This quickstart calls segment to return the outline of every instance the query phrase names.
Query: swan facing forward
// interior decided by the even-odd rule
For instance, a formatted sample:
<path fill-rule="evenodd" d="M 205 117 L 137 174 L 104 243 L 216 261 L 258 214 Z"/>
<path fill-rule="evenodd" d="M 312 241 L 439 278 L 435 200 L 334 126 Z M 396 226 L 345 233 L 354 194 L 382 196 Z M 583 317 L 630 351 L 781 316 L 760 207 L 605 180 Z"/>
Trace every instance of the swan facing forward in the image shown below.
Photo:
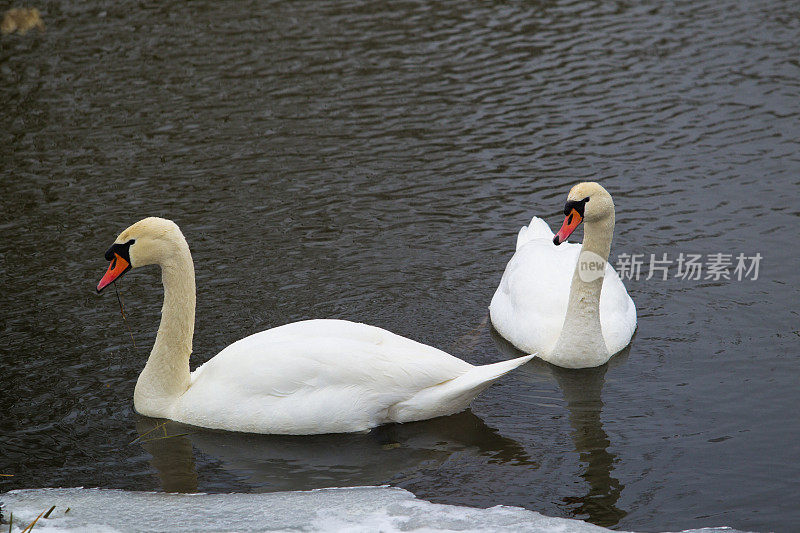
<path fill-rule="evenodd" d="M 196 304 L 194 266 L 187 242 L 175 222 L 159 218 L 145 218 L 124 230 L 105 254 L 110 266 L 96 288 L 99 292 L 130 269 L 151 264 L 161 265 L 164 296 L 161 321 L 151 354 L 135 385 L 134 408 L 141 414 L 209 428 L 255 433 L 308 434 L 364 431 L 384 423 L 407 422 L 453 414 L 467 408 L 471 400 L 501 376 L 528 361 L 533 355 L 483 366 L 474 366 L 442 351 L 372 326 L 340 320 L 311 320 L 292 323 L 252 335 L 230 345 L 191 374 L 189 368 Z"/>
<path fill-rule="evenodd" d="M 565 219 L 561 229 L 555 236 L 544 221 L 536 217 L 519 232 L 515 253 L 508 264 L 490 305 L 490 318 L 496 330 L 516 347 L 528 353 L 538 352 L 538 356 L 555 365 L 570 368 L 582 368 L 602 365 L 629 343 L 636 327 L 636 309 L 617 273 L 607 264 L 615 222 L 614 203 L 609 193 L 596 182 L 583 182 L 573 187 L 569 193 L 564 211 Z M 564 242 L 583 220 L 585 225 L 583 245 Z"/>

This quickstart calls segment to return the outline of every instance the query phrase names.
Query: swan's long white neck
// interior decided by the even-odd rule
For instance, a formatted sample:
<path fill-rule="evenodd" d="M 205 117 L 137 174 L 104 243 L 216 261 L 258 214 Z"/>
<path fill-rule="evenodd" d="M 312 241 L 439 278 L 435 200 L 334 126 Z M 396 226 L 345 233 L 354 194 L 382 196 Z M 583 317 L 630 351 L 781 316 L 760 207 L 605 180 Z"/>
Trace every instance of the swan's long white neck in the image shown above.
<path fill-rule="evenodd" d="M 189 388 L 190 382 L 189 357 L 192 351 L 192 342 L 194 327 L 196 299 L 194 266 L 188 246 L 181 235 L 181 241 L 175 254 L 161 263 L 164 298 L 161 321 L 153 348 L 147 363 L 137 381 L 134 393 L 134 406 L 139 413 L 150 416 L 165 416 L 170 404 L 179 397 Z"/>
<path fill-rule="evenodd" d="M 602 331 L 600 319 L 600 300 L 606 264 L 609 256 L 615 221 L 613 209 L 609 215 L 597 221 L 586 222 L 584 226 L 584 237 L 578 262 L 575 269 L 571 283 L 567 310 L 561 333 L 547 359 L 561 366 L 577 368 L 597 365 L 596 361 L 605 361 L 608 357 L 608 350 Z"/>

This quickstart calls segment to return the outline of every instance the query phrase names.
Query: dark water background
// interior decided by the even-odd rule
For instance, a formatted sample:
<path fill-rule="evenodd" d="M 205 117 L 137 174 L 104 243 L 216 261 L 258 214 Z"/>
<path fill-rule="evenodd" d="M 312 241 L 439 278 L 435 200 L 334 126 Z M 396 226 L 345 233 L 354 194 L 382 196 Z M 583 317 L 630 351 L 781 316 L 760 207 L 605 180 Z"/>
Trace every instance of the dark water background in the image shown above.
<path fill-rule="evenodd" d="M 800 522 L 800 474 L 798 268 L 800 205 L 800 4 L 791 1 L 555 2 L 42 2 L 47 32 L 0 37 L 0 474 L 0 490 L 49 486 L 113 487 L 138 490 L 265 491 L 391 483 L 432 501 L 480 506 L 506 504 L 615 527 L 648 531 L 718 525 L 755 530 L 793 531 Z M 124 327 L 113 290 L 97 296 L 93 288 L 107 266 L 102 254 L 121 230 L 148 214 L 173 218 L 183 228 L 195 257 L 199 295 L 193 367 L 249 333 L 305 318 L 336 317 L 368 322 L 449 351 L 473 363 L 488 363 L 512 355 L 486 324 L 487 306 L 513 249 L 517 230 L 536 213 L 556 227 L 570 185 L 588 179 L 601 181 L 615 197 L 618 221 L 611 261 L 620 253 L 725 253 L 763 256 L 758 281 L 699 280 L 659 279 L 625 281 L 639 312 L 639 328 L 630 349 L 599 369 L 567 372 L 542 363 L 528 365 L 480 396 L 469 413 L 429 422 L 382 428 L 367 435 L 274 438 L 201 431 L 169 424 L 167 433 L 191 435 L 129 444 L 157 423 L 132 412 L 133 387 L 154 339 L 161 304 L 160 279 L 155 267 L 131 273 L 120 283 L 136 348 Z"/>

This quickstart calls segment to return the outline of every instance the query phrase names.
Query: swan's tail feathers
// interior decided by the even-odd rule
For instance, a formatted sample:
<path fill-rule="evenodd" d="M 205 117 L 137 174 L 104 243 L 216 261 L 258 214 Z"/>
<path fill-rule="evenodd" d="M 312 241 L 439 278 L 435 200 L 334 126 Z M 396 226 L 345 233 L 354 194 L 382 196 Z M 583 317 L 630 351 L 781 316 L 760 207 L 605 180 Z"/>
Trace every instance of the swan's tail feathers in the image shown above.
<path fill-rule="evenodd" d="M 484 387 L 475 393 L 475 396 L 499 378 L 531 360 L 537 354 L 532 354 L 517 358 L 486 365 L 477 366 L 461 376 L 449 382 L 455 385 L 463 386 L 468 388 L 472 386 Z"/>
<path fill-rule="evenodd" d="M 518 250 L 530 241 L 536 239 L 544 239 L 553 240 L 554 235 L 548 224 L 542 219 L 538 217 L 533 217 L 529 225 L 521 228 L 517 237 L 516 250 Z"/>
<path fill-rule="evenodd" d="M 406 422 L 453 414 L 462 411 L 467 408 L 472 400 L 502 376 L 531 360 L 537 354 L 533 354 L 514 359 L 486 365 L 473 367 L 461 376 L 422 390 L 409 399 L 394 405 L 390 410 L 389 416 L 396 422 Z"/>

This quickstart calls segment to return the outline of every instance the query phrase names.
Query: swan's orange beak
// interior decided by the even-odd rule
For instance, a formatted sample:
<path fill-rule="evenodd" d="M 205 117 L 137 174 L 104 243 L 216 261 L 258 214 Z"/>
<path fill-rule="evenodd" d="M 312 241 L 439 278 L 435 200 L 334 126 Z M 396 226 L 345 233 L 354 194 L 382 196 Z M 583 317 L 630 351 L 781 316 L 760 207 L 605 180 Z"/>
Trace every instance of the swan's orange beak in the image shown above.
<path fill-rule="evenodd" d="M 558 245 L 565 241 L 575 230 L 582 221 L 582 216 L 577 210 L 573 208 L 566 217 L 558 233 L 554 237 L 553 244 Z"/>
<path fill-rule="evenodd" d="M 101 291 L 112 282 L 128 271 L 131 267 L 129 262 L 117 253 L 115 253 L 105 274 L 97 285 L 97 292 Z"/>

